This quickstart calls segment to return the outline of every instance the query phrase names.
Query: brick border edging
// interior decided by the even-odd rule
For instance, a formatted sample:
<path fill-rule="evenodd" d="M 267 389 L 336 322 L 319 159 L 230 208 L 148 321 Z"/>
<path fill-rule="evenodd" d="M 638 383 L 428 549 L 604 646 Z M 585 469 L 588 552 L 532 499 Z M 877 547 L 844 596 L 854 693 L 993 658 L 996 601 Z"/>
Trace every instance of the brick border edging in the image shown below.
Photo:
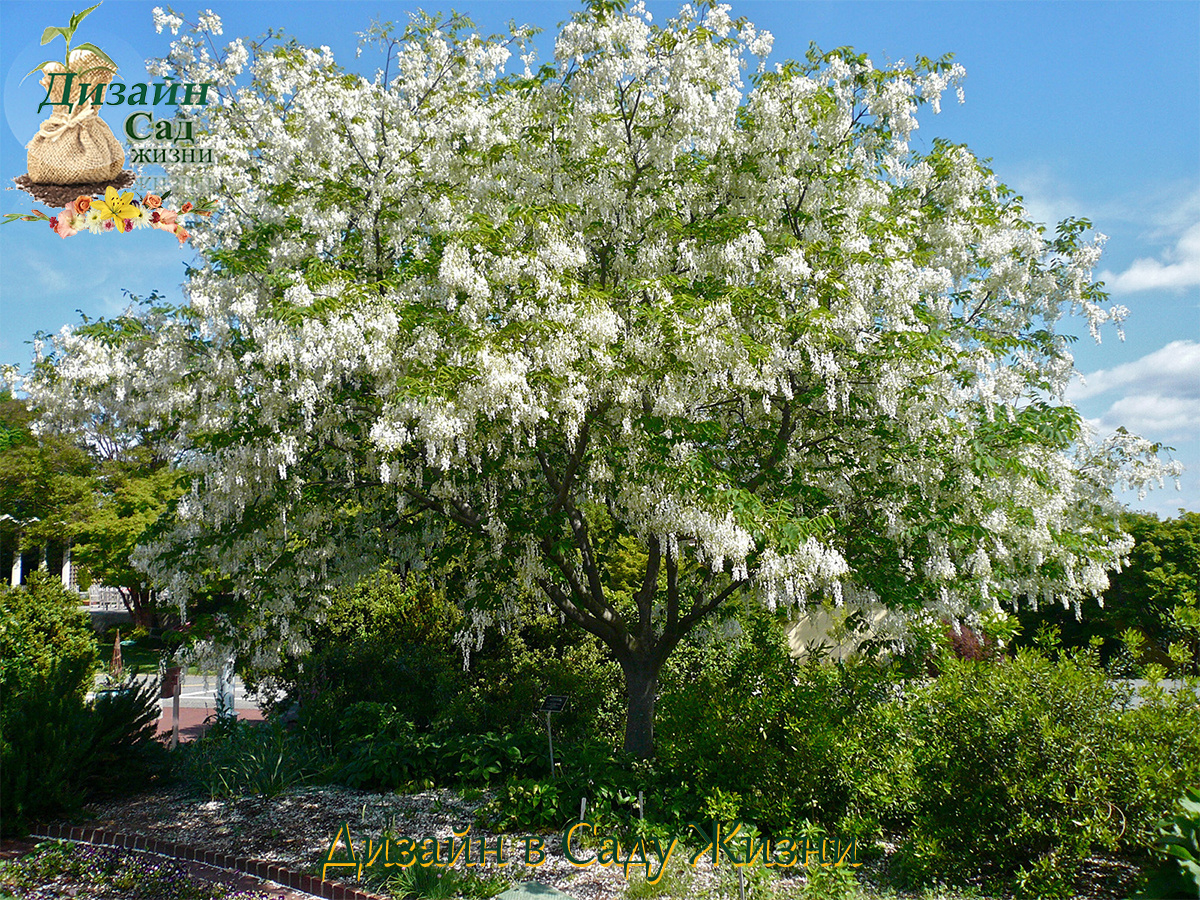
<path fill-rule="evenodd" d="M 193 862 L 232 871 L 275 882 L 289 889 L 305 893 L 327 900 L 387 900 L 382 897 L 310 875 L 294 872 L 276 863 L 209 850 L 205 850 L 178 843 L 94 828 L 48 824 L 31 828 L 30 837 L 67 840 L 77 843 L 90 844 L 153 853 L 182 862 Z"/>

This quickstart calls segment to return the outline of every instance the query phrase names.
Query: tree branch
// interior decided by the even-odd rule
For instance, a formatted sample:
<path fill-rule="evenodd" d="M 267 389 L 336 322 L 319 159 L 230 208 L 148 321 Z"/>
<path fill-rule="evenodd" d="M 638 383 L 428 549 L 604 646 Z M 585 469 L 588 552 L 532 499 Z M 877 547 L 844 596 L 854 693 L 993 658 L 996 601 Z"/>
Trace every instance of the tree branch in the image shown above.
<path fill-rule="evenodd" d="M 701 619 L 717 608 L 739 589 L 748 583 L 746 579 L 739 579 L 730 583 L 724 590 L 710 600 L 705 602 L 700 596 L 688 614 L 679 621 L 679 633 L 676 639 L 686 633 Z"/>
<path fill-rule="evenodd" d="M 641 587 L 635 596 L 639 618 L 639 639 L 648 646 L 653 637 L 651 619 L 653 607 L 653 600 L 657 592 L 657 583 L 662 561 L 662 551 L 657 537 L 651 536 L 648 543 L 649 556 Z"/>

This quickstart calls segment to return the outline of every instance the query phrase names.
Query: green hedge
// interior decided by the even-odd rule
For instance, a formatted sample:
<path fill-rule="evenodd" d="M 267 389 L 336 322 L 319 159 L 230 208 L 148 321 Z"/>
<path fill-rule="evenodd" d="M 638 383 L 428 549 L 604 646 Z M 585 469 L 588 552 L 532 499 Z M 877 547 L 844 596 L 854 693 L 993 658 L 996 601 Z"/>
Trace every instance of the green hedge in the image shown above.
<path fill-rule="evenodd" d="M 97 666 L 94 642 L 86 615 L 77 610 L 78 602 L 53 579 L 35 572 L 28 586 L 20 588 L 0 587 L 0 730 L 0 815 L 6 832 L 18 831 L 31 819 L 76 806 L 90 743 L 80 738 L 89 726 L 85 698 Z"/>

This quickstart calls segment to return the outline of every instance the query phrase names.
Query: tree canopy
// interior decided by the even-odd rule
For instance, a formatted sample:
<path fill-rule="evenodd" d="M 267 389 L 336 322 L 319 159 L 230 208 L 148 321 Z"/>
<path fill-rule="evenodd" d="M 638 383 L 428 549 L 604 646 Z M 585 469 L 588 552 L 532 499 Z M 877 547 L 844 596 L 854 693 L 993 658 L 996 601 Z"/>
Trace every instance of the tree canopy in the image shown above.
<path fill-rule="evenodd" d="M 62 542 L 76 527 L 81 504 L 90 498 L 95 462 L 73 437 L 54 434 L 35 436 L 30 429 L 32 414 L 25 403 L 7 391 L 0 391 L 0 532 L 13 552 L 21 552 L 45 545 L 49 541 Z"/>
<path fill-rule="evenodd" d="M 116 435 L 109 424 L 91 419 L 85 430 L 35 433 L 36 414 L 26 402 L 6 392 L 0 395 L 0 531 L 13 553 L 38 548 L 45 555 L 45 546 L 70 547 L 71 559 L 86 580 L 117 588 L 135 620 L 144 625 L 155 624 L 158 612 L 155 594 L 147 584 L 147 575 L 132 564 L 139 542 L 147 540 L 179 492 L 179 474 L 154 452 L 145 433 Z"/>
<path fill-rule="evenodd" d="M 1021 615 L 1025 641 L 1031 642 L 1038 628 L 1044 624 L 1058 626 L 1065 646 L 1085 647 L 1098 637 L 1102 642 L 1102 657 L 1110 663 L 1115 655 L 1129 654 L 1118 666 L 1128 667 L 1141 657 L 1147 662 L 1171 664 L 1182 672 L 1195 674 L 1200 665 L 1200 513 L 1181 511 L 1176 518 L 1162 520 L 1150 513 L 1126 513 L 1120 522 L 1135 542 L 1122 569 L 1110 576 L 1110 585 L 1102 596 L 1103 606 L 1081 620 L 1064 610 L 1025 610 Z"/>
<path fill-rule="evenodd" d="M 964 72 L 948 58 L 882 68 L 845 48 L 766 69 L 772 38 L 717 4 L 689 7 L 660 27 L 641 6 L 592 2 L 560 30 L 552 60 L 539 65 L 525 31 L 484 39 L 464 19 L 418 16 L 403 32 L 374 28 L 388 63 L 373 79 L 343 71 L 325 49 L 232 41 L 218 57 L 200 49 L 220 28 L 210 16 L 181 38 L 159 74 L 221 85 L 222 102 L 195 109 L 218 163 L 171 170 L 180 193 L 217 200 L 223 210 L 193 232 L 203 259 L 187 281 L 187 305 L 60 337 L 30 379 L 30 390 L 64 422 L 104 407 L 156 428 L 189 481 L 174 534 L 149 548 L 148 565 L 178 592 L 218 571 L 249 601 L 243 640 L 275 647 L 319 607 L 327 584 L 391 563 L 454 559 L 475 630 L 501 616 L 516 591 L 532 592 L 610 647 L 626 674 L 630 711 L 625 748 L 650 754 L 657 671 L 680 638 L 728 599 L 887 606 L 900 633 L 911 616 L 965 619 L 1032 597 L 1074 603 L 1099 592 L 1130 544 L 1117 522 L 1112 483 L 1162 478 L 1155 447 L 1124 432 L 1094 444 L 1062 395 L 1074 367 L 1060 319 L 1082 314 L 1093 331 L 1123 316 L 1089 275 L 1101 248 L 1080 219 L 1048 232 L 967 148 L 934 139 L 925 153 L 910 147 L 921 108 L 934 112 Z"/>

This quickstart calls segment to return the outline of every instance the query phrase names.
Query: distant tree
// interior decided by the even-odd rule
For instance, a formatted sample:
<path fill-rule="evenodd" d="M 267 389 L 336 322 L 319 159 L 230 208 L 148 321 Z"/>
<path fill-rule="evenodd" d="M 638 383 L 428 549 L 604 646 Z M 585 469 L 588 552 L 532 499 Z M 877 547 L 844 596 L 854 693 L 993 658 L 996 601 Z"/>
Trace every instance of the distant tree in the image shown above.
<path fill-rule="evenodd" d="M 181 493 L 180 474 L 146 448 L 133 446 L 117 458 L 104 460 L 99 465 L 88 507 L 79 512 L 74 531 L 73 560 L 92 581 L 117 588 L 136 622 L 146 627 L 159 626 L 162 611 L 158 593 L 149 582 L 145 573 L 134 566 L 134 556 L 138 546 L 148 541 L 172 503 Z"/>
<path fill-rule="evenodd" d="M 180 475 L 148 447 L 128 438 L 119 441 L 107 430 L 32 433 L 29 403 L 9 394 L 0 396 L 0 521 L 8 545 L 18 545 L 21 550 L 71 544 L 72 561 L 84 579 L 118 589 L 135 622 L 149 628 L 159 623 L 155 592 L 148 587 L 145 573 L 134 568 L 131 559 L 138 544 L 145 542 L 173 500 L 181 494 Z"/>
<path fill-rule="evenodd" d="M 43 551 L 48 543 L 63 544 L 77 528 L 79 519 L 92 495 L 96 463 L 83 444 L 72 434 L 48 433 L 35 435 L 31 429 L 32 414 L 25 401 L 14 397 L 9 390 L 0 393 L 0 529 L 5 545 L 16 552 Z"/>
<path fill-rule="evenodd" d="M 1085 646 L 1094 638 L 1103 639 L 1102 654 L 1106 661 L 1121 653 L 1132 635 L 1147 660 L 1174 664 L 1195 674 L 1200 668 L 1200 513 L 1181 510 L 1178 517 L 1160 520 L 1155 514 L 1129 513 L 1122 517 L 1122 527 L 1135 539 L 1126 564 L 1110 577 L 1110 585 L 1103 594 L 1101 607 L 1082 618 L 1053 605 L 1036 611 L 1026 610 L 1022 612 L 1023 642 L 1029 642 L 1042 623 L 1058 626 L 1065 646 Z"/>

